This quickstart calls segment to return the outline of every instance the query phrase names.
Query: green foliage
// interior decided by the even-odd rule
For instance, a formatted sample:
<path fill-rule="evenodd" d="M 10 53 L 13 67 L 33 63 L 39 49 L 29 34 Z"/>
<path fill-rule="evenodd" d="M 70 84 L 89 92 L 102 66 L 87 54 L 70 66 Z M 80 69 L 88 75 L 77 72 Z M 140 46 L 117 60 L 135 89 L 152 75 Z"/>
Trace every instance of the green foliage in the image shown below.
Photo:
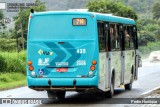
<path fill-rule="evenodd" d="M 12 72 L 10 73 L 0 73 L 0 90 L 3 90 L 17 87 L 21 86 L 25 86 L 26 84 L 26 78 L 24 74 L 22 73 Z"/>
<path fill-rule="evenodd" d="M 0 38 L 0 51 L 16 51 L 16 39 L 12 39 Z"/>
<path fill-rule="evenodd" d="M 23 40 L 24 39 L 23 38 L 27 39 L 27 35 L 28 25 L 29 17 L 31 8 L 27 9 L 20 9 L 20 10 L 17 16 L 15 18 L 14 16 L 15 26 L 14 33 L 18 38 L 21 37 L 22 43 L 22 47 L 24 50 L 25 42 L 27 40 Z M 32 7 L 32 9 L 33 9 L 37 12 L 45 11 L 45 4 L 40 2 L 40 0 L 36 0 L 35 3 L 36 6 Z"/>
<path fill-rule="evenodd" d="M 23 51 L 19 53 L 13 52 L 0 52 L 0 73 L 9 72 L 17 72 L 24 73 L 25 75 L 26 69 L 26 53 L 27 52 Z"/>
<path fill-rule="evenodd" d="M 6 27 L 4 21 L 3 23 L 4 13 L 3 15 L 2 11 L 0 11 L 0 29 L 5 29 Z"/>
<path fill-rule="evenodd" d="M 157 19 L 155 20 L 160 19 L 160 2 L 159 2 L 154 4 L 152 9 L 153 15 L 153 19 Z"/>
<path fill-rule="evenodd" d="M 16 39 L 4 38 L 0 38 L 0 51 L 9 51 L 7 52 L 17 51 L 17 44 Z M 22 49 L 22 43 L 27 41 L 24 40 L 26 39 L 20 37 L 19 39 L 18 37 L 18 43 L 19 51 L 23 50 Z"/>
<path fill-rule="evenodd" d="M 137 20 L 138 18 L 137 14 L 136 13 L 131 7 L 123 5 L 121 2 L 118 2 L 118 3 L 110 1 L 99 0 L 97 1 L 90 1 L 87 5 L 87 9 L 88 7 L 89 11 L 103 13 L 111 13 L 118 16 L 126 17 L 131 18 Z"/>
<path fill-rule="evenodd" d="M 18 16 L 14 17 L 15 25 L 15 30 L 16 28 L 19 33 L 26 32 L 28 28 L 28 23 L 30 12 L 30 10 L 31 8 L 28 9 L 20 9 L 19 14 L 18 12 Z M 45 4 L 40 2 L 39 0 L 36 0 L 35 3 L 36 6 L 32 7 L 32 9 L 33 9 L 38 12 L 45 11 Z M 19 28 L 23 27 L 22 28 L 22 29 Z"/>
<path fill-rule="evenodd" d="M 13 34 L 12 29 L 8 30 L 7 32 L 7 30 L 0 32 L 0 38 L 11 38 L 9 39 L 13 38 Z"/>
<path fill-rule="evenodd" d="M 143 55 L 151 53 L 149 52 L 160 50 L 160 41 L 156 42 L 149 42 L 148 41 L 147 46 L 140 46 L 139 48 L 139 52 Z"/>
<path fill-rule="evenodd" d="M 140 32 L 141 38 L 145 38 L 149 36 L 153 38 L 157 41 L 160 41 L 160 35 L 159 37 L 160 33 L 160 21 L 156 21 L 152 19 L 142 19 L 137 21 L 137 26 Z"/>
<path fill-rule="evenodd" d="M 146 54 L 149 54 L 151 52 L 149 48 L 145 46 L 141 46 L 138 48 L 140 55 L 141 56 L 142 56 Z"/>

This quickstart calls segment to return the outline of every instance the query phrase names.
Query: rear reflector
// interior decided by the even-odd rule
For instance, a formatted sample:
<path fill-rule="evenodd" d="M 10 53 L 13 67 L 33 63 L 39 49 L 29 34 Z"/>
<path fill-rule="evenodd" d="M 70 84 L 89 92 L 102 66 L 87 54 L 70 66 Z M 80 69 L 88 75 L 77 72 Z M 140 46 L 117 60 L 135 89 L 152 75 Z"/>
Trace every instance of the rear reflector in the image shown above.
<path fill-rule="evenodd" d="M 34 67 L 33 66 L 29 66 L 29 70 L 32 71 L 34 70 Z"/>
<path fill-rule="evenodd" d="M 95 70 L 95 66 L 91 66 L 90 69 L 90 70 L 94 71 L 92 70 Z"/>
<path fill-rule="evenodd" d="M 86 76 L 84 75 L 82 75 L 81 78 L 86 78 Z"/>

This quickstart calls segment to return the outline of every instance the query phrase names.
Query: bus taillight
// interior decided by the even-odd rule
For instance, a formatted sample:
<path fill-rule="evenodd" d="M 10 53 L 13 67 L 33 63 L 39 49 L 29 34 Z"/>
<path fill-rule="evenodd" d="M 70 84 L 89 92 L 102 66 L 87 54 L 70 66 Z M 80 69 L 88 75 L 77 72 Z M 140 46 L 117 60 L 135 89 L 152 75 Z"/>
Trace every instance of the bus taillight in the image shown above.
<path fill-rule="evenodd" d="M 32 65 L 32 61 L 28 61 L 28 65 L 31 66 Z"/>
<path fill-rule="evenodd" d="M 97 63 L 96 60 L 93 60 L 92 63 L 94 65 L 98 64 Z"/>
<path fill-rule="evenodd" d="M 34 67 L 33 66 L 29 66 L 29 70 L 32 71 L 34 70 Z"/>
<path fill-rule="evenodd" d="M 32 61 L 28 61 L 29 70 L 32 71 L 34 70 L 34 67 L 32 65 Z"/>
<path fill-rule="evenodd" d="M 95 66 L 92 65 L 90 68 L 91 71 L 94 71 L 95 70 Z"/>

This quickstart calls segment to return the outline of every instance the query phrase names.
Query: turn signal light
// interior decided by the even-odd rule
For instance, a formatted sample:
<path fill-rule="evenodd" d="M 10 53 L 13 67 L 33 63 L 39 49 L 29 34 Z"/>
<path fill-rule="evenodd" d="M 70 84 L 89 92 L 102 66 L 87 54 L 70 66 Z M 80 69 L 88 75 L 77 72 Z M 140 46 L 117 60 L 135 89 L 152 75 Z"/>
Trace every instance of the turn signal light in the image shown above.
<path fill-rule="evenodd" d="M 32 61 L 28 61 L 28 65 L 31 66 L 32 65 Z"/>
<path fill-rule="evenodd" d="M 34 70 L 34 67 L 33 66 L 29 66 L 29 70 L 32 71 Z"/>
<path fill-rule="evenodd" d="M 90 70 L 94 71 L 95 70 L 95 66 L 91 66 L 90 69 Z"/>
<path fill-rule="evenodd" d="M 94 65 L 98 64 L 97 63 L 96 60 L 93 60 L 92 63 Z"/>

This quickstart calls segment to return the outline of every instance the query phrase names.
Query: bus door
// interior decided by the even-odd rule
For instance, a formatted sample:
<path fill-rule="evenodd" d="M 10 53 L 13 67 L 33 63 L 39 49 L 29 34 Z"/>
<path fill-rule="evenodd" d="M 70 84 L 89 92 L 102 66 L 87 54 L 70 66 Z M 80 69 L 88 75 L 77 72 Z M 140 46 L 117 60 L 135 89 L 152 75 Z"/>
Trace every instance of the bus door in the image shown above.
<path fill-rule="evenodd" d="M 135 62 L 135 58 L 134 43 L 134 39 L 133 30 L 133 26 L 131 25 L 128 25 L 124 26 L 124 53 L 125 51 L 124 55 L 124 59 L 123 57 L 124 63 L 124 67 L 125 65 L 124 70 L 125 68 L 124 79 L 124 83 L 127 84 L 131 82 L 131 77 L 133 72 L 132 70 L 132 66 L 134 66 Z"/>
<path fill-rule="evenodd" d="M 135 74 L 134 79 L 137 80 L 138 78 L 138 41 L 137 34 L 137 30 L 136 26 L 133 26 L 133 29 L 134 41 L 135 55 Z"/>
<path fill-rule="evenodd" d="M 109 28 L 108 30 L 109 25 L 108 27 L 109 24 L 105 22 L 101 21 L 100 20 L 97 24 L 98 28 L 98 34 L 99 50 L 99 88 L 104 91 L 105 91 L 106 87 L 108 87 L 108 82 L 106 81 L 108 81 L 106 77 L 108 77 L 108 68 L 107 63 L 108 65 L 107 60 L 108 62 L 107 58 L 108 44 L 107 46 L 108 40 L 108 32 Z"/>
<path fill-rule="evenodd" d="M 120 35 L 119 24 L 117 23 L 110 23 L 110 47 L 111 47 L 109 51 L 110 51 L 111 65 L 111 71 L 112 73 L 114 69 L 115 73 L 115 87 L 118 87 L 120 84 L 121 66 L 121 49 L 120 45 L 121 47 L 120 38 L 121 38 Z"/>
<path fill-rule="evenodd" d="M 120 58 L 121 62 L 121 70 L 120 81 L 120 85 L 124 85 L 124 81 L 125 69 L 125 45 L 124 41 L 125 43 L 124 34 L 124 27 L 123 29 L 124 25 L 122 24 L 120 24 L 119 27 L 120 40 L 121 50 L 121 60 Z"/>

